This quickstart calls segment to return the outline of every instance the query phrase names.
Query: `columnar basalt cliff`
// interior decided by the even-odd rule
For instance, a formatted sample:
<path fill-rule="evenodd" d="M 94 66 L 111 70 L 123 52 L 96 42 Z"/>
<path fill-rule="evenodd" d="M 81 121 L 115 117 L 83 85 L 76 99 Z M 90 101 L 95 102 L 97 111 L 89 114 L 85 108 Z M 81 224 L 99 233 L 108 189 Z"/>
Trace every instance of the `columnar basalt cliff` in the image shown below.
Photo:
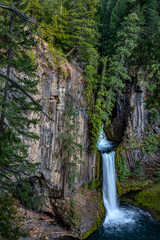
<path fill-rule="evenodd" d="M 148 176 L 149 174 L 153 174 L 160 169 L 159 151 L 158 146 L 150 154 L 148 149 L 145 150 L 146 141 L 149 134 L 153 134 L 158 139 L 160 132 L 160 119 L 155 121 L 157 122 L 151 123 L 150 119 L 150 115 L 148 110 L 146 106 L 146 102 L 147 92 L 144 83 L 141 81 L 133 81 L 132 83 L 128 83 L 125 88 L 122 97 L 118 97 L 116 107 L 115 114 L 116 116 L 113 120 L 112 124 L 106 128 L 106 132 L 109 139 L 114 140 L 121 142 L 121 143 L 118 149 L 118 154 L 126 157 L 126 162 L 129 169 L 132 170 L 136 162 L 140 160 L 141 166 L 142 165 L 145 176 Z M 150 145 L 154 144 L 153 140 L 148 140 L 151 141 Z"/>
<path fill-rule="evenodd" d="M 45 203 L 43 208 L 44 212 L 48 212 L 59 219 L 62 223 L 69 227 L 76 236 L 80 237 L 87 236 L 87 232 L 93 232 L 98 228 L 104 215 L 103 203 L 99 194 L 95 191 L 93 193 L 85 188 L 85 193 L 83 194 L 83 189 L 80 188 L 81 185 L 87 186 L 90 181 L 95 178 L 96 155 L 92 155 L 88 152 L 89 140 L 89 135 L 87 111 L 87 103 L 85 98 L 84 89 L 85 80 L 81 69 L 72 65 L 66 61 L 63 61 L 57 68 L 49 58 L 43 62 L 40 62 L 40 66 L 36 76 L 40 79 L 38 87 L 39 89 L 39 94 L 36 99 L 40 99 L 43 107 L 43 111 L 48 114 L 54 121 L 48 120 L 42 113 L 39 123 L 34 130 L 39 137 L 38 141 L 30 143 L 29 154 L 29 159 L 40 164 L 40 165 L 35 177 L 37 184 L 37 188 L 40 193 L 44 195 Z M 64 115 L 65 105 L 67 101 L 71 101 L 73 105 L 78 111 L 77 120 L 79 123 L 79 131 L 77 140 L 84 148 L 82 159 L 81 160 L 85 163 L 78 166 L 81 177 L 76 179 L 75 188 L 74 190 L 69 188 L 68 178 L 65 179 L 65 195 L 63 195 L 63 171 L 64 163 L 62 157 L 63 148 L 60 150 L 59 137 L 64 130 Z M 75 204 L 74 210 L 71 202 L 73 201 Z"/>
<path fill-rule="evenodd" d="M 66 101 L 71 101 L 73 105 L 78 111 L 78 115 L 77 119 L 80 123 L 79 128 L 79 133 L 80 137 L 78 137 L 77 142 L 81 143 L 85 150 L 83 153 L 82 162 L 83 160 L 85 165 L 79 166 L 79 171 L 81 175 L 80 180 L 77 180 L 76 187 L 81 186 L 83 183 L 88 184 L 91 179 L 94 178 L 95 172 L 95 162 L 96 156 L 92 155 L 88 152 L 89 138 L 88 138 L 87 111 L 86 113 L 87 104 L 83 93 L 84 89 L 84 80 L 81 69 L 73 66 L 64 60 L 60 67 L 48 66 L 48 63 L 43 63 L 39 69 L 37 74 L 40 79 L 39 88 L 40 95 L 37 97 L 42 99 L 41 100 L 44 112 L 46 112 L 53 120 L 53 122 L 45 117 L 44 115 L 41 116 L 39 125 L 37 126 L 36 131 L 40 139 L 36 143 L 31 145 L 30 150 L 30 155 L 29 157 L 31 161 L 35 161 L 40 163 L 39 174 L 43 176 L 49 183 L 50 181 L 51 186 L 60 191 L 62 187 L 62 181 L 63 163 L 61 157 L 61 152 L 64 149 L 60 149 L 58 139 L 64 128 L 64 111 Z"/>

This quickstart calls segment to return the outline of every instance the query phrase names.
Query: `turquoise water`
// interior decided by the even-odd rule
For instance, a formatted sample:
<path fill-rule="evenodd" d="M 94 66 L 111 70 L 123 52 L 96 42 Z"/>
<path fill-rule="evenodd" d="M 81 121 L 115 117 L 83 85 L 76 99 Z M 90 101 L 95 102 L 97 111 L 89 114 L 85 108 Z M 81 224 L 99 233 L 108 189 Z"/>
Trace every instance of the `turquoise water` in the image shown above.
<path fill-rule="evenodd" d="M 127 204 L 122 206 L 119 209 L 122 214 L 118 214 L 122 216 L 117 219 L 113 217 L 113 219 L 105 220 L 105 224 L 102 225 L 95 233 L 90 236 L 87 240 L 160 240 L 160 223 L 152 218 L 148 213 L 136 207 Z"/>

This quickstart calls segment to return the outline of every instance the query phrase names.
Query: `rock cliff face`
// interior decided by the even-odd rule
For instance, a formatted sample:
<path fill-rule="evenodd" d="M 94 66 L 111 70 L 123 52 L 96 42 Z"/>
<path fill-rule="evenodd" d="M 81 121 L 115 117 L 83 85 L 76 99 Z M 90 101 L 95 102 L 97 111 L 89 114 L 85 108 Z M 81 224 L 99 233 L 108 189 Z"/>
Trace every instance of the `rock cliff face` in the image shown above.
<path fill-rule="evenodd" d="M 82 177 L 76 183 L 76 188 L 84 183 L 87 184 L 94 177 L 95 173 L 94 174 L 95 162 L 96 156 L 88 154 L 88 149 L 89 141 L 88 134 L 87 115 L 86 111 L 87 105 L 83 92 L 84 88 L 84 80 L 81 69 L 73 66 L 67 62 L 63 62 L 60 67 L 56 67 L 46 62 L 45 63 L 41 63 L 41 67 L 39 69 L 37 74 L 40 79 L 40 82 L 38 87 L 40 94 L 37 98 L 40 98 L 42 103 L 43 109 L 53 120 L 53 122 L 48 119 L 43 115 L 41 116 L 39 125 L 36 127 L 36 132 L 41 140 L 31 144 L 30 149 L 30 155 L 29 157 L 31 161 L 35 161 L 40 163 L 40 167 L 38 173 L 40 177 L 42 175 L 45 180 L 48 181 L 55 190 L 62 190 L 62 184 L 63 164 L 61 156 L 61 151 L 59 145 L 58 139 L 60 135 L 64 129 L 64 112 L 65 104 L 68 100 L 72 101 L 73 106 L 78 110 L 78 119 L 76 119 L 80 122 L 79 129 L 79 133 L 80 137 L 78 137 L 77 142 L 81 143 L 85 150 L 83 153 L 82 162 L 83 160 L 85 164 L 83 166 L 79 166 L 79 171 Z M 69 192 L 65 193 L 69 195 Z"/>
<path fill-rule="evenodd" d="M 107 135 L 109 139 L 116 140 L 121 142 L 119 149 L 118 149 L 121 156 L 125 156 L 128 168 L 132 170 L 136 162 L 140 161 L 141 165 L 142 165 L 145 176 L 148 176 L 149 174 L 153 174 L 160 169 L 160 164 L 158 144 L 154 143 L 154 138 L 157 139 L 156 137 L 160 134 L 160 118 L 154 124 L 150 122 L 150 116 L 148 111 L 146 107 L 146 98 L 147 94 L 144 83 L 139 81 L 128 83 L 124 90 L 123 97 L 118 97 L 117 102 L 115 117 L 112 124 L 106 128 Z M 150 153 L 149 144 L 151 148 L 151 152 Z"/>
<path fill-rule="evenodd" d="M 87 103 L 84 94 L 84 77 L 81 69 L 72 65 L 65 61 L 57 67 L 49 58 L 41 62 L 37 75 L 40 80 L 38 87 L 39 91 L 39 95 L 35 97 L 41 100 L 44 112 L 48 114 L 53 121 L 49 120 L 42 114 L 40 117 L 40 122 L 33 131 L 39 136 L 39 140 L 35 142 L 30 142 L 29 155 L 29 160 L 40 164 L 38 171 L 35 177 L 38 191 L 44 195 L 45 201 L 45 206 L 43 210 L 58 218 L 62 223 L 70 227 L 77 236 L 82 237 L 96 229 L 99 225 L 104 214 L 103 203 L 99 204 L 101 199 L 96 191 L 93 194 L 87 190 L 83 197 L 77 192 L 82 184 L 87 185 L 95 177 L 96 155 L 91 155 L 88 151 L 89 139 L 88 134 L 89 134 L 87 114 Z M 68 188 L 68 179 L 66 176 L 65 187 L 65 196 L 63 196 L 63 169 L 64 163 L 62 159 L 62 153 L 63 149 L 60 149 L 59 141 L 59 137 L 64 130 L 64 112 L 66 101 L 71 101 L 78 112 L 77 120 L 79 121 L 79 137 L 77 137 L 77 142 L 81 144 L 85 150 L 81 159 L 84 163 L 84 165 L 78 165 L 81 178 L 76 180 L 74 193 Z M 71 199 L 77 206 L 73 213 L 73 207 L 71 203 Z M 97 225 L 97 216 L 100 215 L 99 222 Z M 82 202 L 77 200 L 82 198 Z M 78 206 L 82 208 L 79 210 Z"/>

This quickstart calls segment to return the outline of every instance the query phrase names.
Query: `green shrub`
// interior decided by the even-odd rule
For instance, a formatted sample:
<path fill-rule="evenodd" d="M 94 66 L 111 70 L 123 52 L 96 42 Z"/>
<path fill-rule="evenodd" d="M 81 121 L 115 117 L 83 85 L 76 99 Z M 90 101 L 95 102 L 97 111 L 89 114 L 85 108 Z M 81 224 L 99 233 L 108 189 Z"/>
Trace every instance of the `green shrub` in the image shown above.
<path fill-rule="evenodd" d="M 22 227 L 22 217 L 19 216 L 17 211 L 14 206 L 14 200 L 11 196 L 4 194 L 0 196 L 0 239 L 3 240 L 17 240 L 21 237 L 26 237 L 27 234 L 21 229 Z"/>
<path fill-rule="evenodd" d="M 149 116 L 151 124 L 152 123 L 153 123 L 157 121 L 159 116 L 159 112 L 154 108 L 151 108 L 149 111 L 150 116 Z"/>
<path fill-rule="evenodd" d="M 149 132 L 147 137 L 146 138 L 143 143 L 142 151 L 147 154 L 152 155 L 157 151 L 159 142 L 158 139 L 157 135 L 156 135 L 151 132 Z"/>
<path fill-rule="evenodd" d="M 135 165 L 133 166 L 132 175 L 134 177 L 142 178 L 144 174 L 143 171 L 143 169 L 140 161 L 136 161 Z"/>
<path fill-rule="evenodd" d="M 130 174 L 130 170 L 126 168 L 126 160 L 125 156 L 123 157 L 119 160 L 117 165 L 118 171 L 118 178 L 120 182 L 124 182 L 125 181 L 129 178 Z"/>

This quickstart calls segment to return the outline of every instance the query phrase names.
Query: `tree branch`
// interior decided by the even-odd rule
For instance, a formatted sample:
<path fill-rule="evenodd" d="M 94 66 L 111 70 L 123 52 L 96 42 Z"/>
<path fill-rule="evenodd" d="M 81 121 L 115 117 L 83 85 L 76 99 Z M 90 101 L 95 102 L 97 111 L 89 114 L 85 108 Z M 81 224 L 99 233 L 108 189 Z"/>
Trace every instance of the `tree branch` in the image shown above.
<path fill-rule="evenodd" d="M 11 83 L 17 88 L 18 88 L 32 101 L 40 110 L 49 120 L 54 121 L 54 120 L 47 115 L 42 109 L 42 106 L 38 103 L 37 102 L 26 90 L 15 81 L 9 77 L 1 73 L 0 72 L 0 77 L 4 78 L 5 79 Z"/>
<path fill-rule="evenodd" d="M 35 30 L 37 34 L 40 38 L 41 40 L 41 37 L 39 33 L 35 27 L 36 26 L 38 26 L 34 20 L 29 17 L 25 15 L 21 12 L 12 8 L 13 7 L 9 7 L 5 5 L 2 3 L 0 3 L 0 7 L 4 9 L 8 10 L 15 13 L 16 15 L 20 17 L 30 33 L 32 38 L 33 38 L 34 41 L 37 47 L 36 41 L 31 32 L 29 27 L 28 26 L 25 22 L 25 21 L 31 24 L 31 25 Z M 43 50 L 44 52 L 44 46 L 42 41 L 41 41 Z M 40 53 L 39 49 L 38 47 L 38 52 Z"/>
<path fill-rule="evenodd" d="M 66 55 L 66 57 L 67 57 L 75 50 L 76 46 L 72 48 Z"/>
<path fill-rule="evenodd" d="M 0 3 L 0 7 L 2 8 L 13 12 L 21 18 L 28 22 L 32 24 L 37 25 L 34 21 L 34 20 L 25 15 L 21 12 L 12 8 L 7 6 L 2 3 Z"/>

